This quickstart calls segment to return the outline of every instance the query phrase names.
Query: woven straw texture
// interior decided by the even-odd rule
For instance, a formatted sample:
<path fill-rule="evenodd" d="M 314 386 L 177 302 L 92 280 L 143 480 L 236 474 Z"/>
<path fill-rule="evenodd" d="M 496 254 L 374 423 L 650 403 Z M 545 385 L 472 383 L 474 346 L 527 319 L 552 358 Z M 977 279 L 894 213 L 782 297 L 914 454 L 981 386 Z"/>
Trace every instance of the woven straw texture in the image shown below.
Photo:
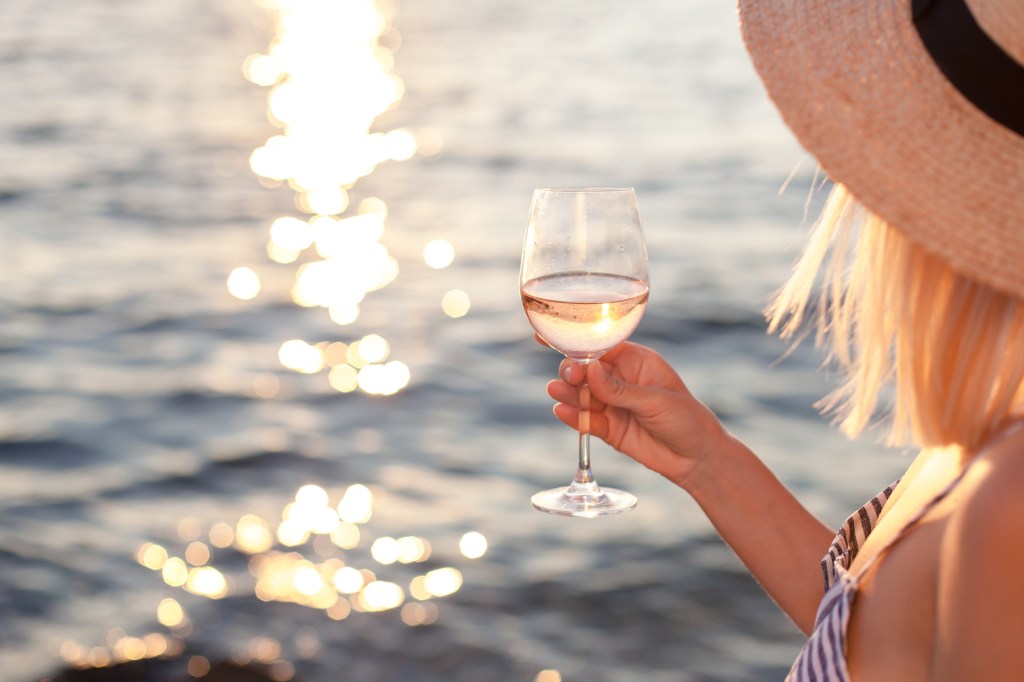
<path fill-rule="evenodd" d="M 831 177 L 841 182 L 870 210 L 969 277 L 1019 297 L 1024 297 L 1024 138 L 989 118 L 950 84 L 932 60 L 913 25 L 909 0 L 738 0 L 743 38 L 767 91 L 797 139 Z M 972 12 L 987 34 L 1019 63 L 1024 63 L 1024 0 L 968 0 Z M 1006 97 L 1024 97 L 1024 92 L 1007 93 Z"/>

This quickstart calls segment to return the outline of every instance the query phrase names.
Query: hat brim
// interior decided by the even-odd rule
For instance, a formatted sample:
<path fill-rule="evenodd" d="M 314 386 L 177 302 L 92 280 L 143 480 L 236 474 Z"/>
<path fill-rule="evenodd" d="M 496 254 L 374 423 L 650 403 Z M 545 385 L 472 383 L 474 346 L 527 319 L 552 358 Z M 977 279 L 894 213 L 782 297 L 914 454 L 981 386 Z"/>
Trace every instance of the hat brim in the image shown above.
<path fill-rule="evenodd" d="M 950 84 L 932 60 L 913 25 L 909 0 L 738 0 L 742 32 L 751 58 L 770 96 L 799 142 L 834 180 L 841 182 L 870 210 L 964 274 L 1016 296 L 1024 296 L 1024 138 L 985 115 Z"/>

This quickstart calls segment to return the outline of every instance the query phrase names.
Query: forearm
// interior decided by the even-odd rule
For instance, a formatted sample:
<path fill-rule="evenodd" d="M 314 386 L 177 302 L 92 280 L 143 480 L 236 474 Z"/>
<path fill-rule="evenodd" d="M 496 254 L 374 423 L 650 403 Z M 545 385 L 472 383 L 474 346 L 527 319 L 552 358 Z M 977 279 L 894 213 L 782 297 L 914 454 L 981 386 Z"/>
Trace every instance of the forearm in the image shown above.
<path fill-rule="evenodd" d="M 702 463 L 682 485 L 704 511 L 716 529 L 770 596 L 804 632 L 810 632 L 822 593 L 820 562 L 835 533 L 812 515 L 789 491 L 757 456 L 735 438 L 726 436 L 721 449 Z"/>
<path fill-rule="evenodd" d="M 587 365 L 586 374 L 595 400 L 591 406 L 591 433 L 687 490 L 699 503 L 716 528 L 774 600 L 805 632 L 811 628 L 822 593 L 821 558 L 827 550 L 834 533 L 810 514 L 752 452 L 725 431 L 717 416 L 690 393 L 681 379 L 660 355 L 645 347 L 627 342 L 606 353 L 600 361 Z M 566 359 L 559 370 L 562 379 L 549 383 L 549 394 L 559 402 L 554 413 L 568 425 L 578 426 L 578 386 L 585 372 Z"/>

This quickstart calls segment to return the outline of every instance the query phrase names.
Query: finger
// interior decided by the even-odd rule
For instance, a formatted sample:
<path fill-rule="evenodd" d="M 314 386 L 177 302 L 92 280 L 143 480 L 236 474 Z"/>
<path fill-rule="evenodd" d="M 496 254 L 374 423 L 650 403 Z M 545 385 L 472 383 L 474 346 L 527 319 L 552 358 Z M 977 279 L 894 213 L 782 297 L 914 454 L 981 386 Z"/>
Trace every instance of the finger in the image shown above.
<path fill-rule="evenodd" d="M 556 401 L 575 407 L 579 406 L 579 388 L 571 385 L 561 380 L 552 380 L 546 386 L 548 395 Z M 590 409 L 593 411 L 599 411 L 605 409 L 605 404 L 591 394 Z"/>
<path fill-rule="evenodd" d="M 556 417 L 566 425 L 575 430 L 579 429 L 579 411 L 575 406 L 563 403 L 559 403 L 553 407 L 553 411 Z M 591 411 L 590 416 L 590 432 L 592 436 L 603 439 L 608 435 L 609 423 L 607 416 L 602 412 Z"/>
<path fill-rule="evenodd" d="M 547 392 L 550 397 L 559 402 L 574 406 L 578 405 L 579 390 L 574 386 L 572 386 L 561 380 L 552 380 L 547 385 Z"/>
<path fill-rule="evenodd" d="M 685 384 L 680 376 L 663 357 L 651 349 L 636 343 L 624 342 L 606 353 L 600 359 L 600 363 L 607 374 L 628 384 L 640 384 L 665 388 L 673 391 L 686 390 Z"/>
<path fill-rule="evenodd" d="M 566 382 L 573 385 L 577 385 L 583 382 L 586 377 L 586 369 L 584 365 L 572 360 L 564 359 L 559 366 L 559 376 Z"/>
<path fill-rule="evenodd" d="M 559 403 L 553 406 L 553 414 L 561 421 L 568 426 L 574 429 L 578 429 L 579 417 L 579 411 L 575 406 L 564 403 Z"/>
<path fill-rule="evenodd" d="M 641 405 L 645 394 L 643 388 L 614 376 L 614 372 L 610 373 L 602 363 L 593 363 L 593 366 L 588 368 L 587 379 L 595 398 L 607 404 L 632 410 Z"/>

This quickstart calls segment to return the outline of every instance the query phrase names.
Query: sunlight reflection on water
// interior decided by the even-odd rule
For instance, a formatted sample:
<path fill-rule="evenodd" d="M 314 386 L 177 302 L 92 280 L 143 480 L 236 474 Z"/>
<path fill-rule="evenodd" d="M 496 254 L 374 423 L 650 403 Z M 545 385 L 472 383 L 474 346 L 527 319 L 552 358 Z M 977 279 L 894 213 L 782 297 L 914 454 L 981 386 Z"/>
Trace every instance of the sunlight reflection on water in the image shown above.
<path fill-rule="evenodd" d="M 527 499 L 542 481 L 562 477 L 573 437 L 552 418 L 542 389 L 558 362 L 531 341 L 514 286 L 526 197 L 536 183 L 636 183 L 649 212 L 661 300 L 642 336 L 685 372 L 691 387 L 766 455 L 826 518 L 838 519 L 877 490 L 871 470 L 837 482 L 828 477 L 852 449 L 834 445 L 805 407 L 821 394 L 809 378 L 818 363 L 800 354 L 762 374 L 782 350 L 762 340 L 758 303 L 787 273 L 804 198 L 775 196 L 799 151 L 776 131 L 727 7 L 713 0 L 649 3 L 623 14 L 611 3 L 402 3 L 396 31 L 372 17 L 362 56 L 337 67 L 326 98 L 360 98 L 354 64 L 405 79 L 406 94 L 357 135 L 349 156 L 395 143 L 393 158 L 368 175 L 307 196 L 315 171 L 342 154 L 306 143 L 313 170 L 263 168 L 284 179 L 254 175 L 248 159 L 258 147 L 288 152 L 310 138 L 290 138 L 307 107 L 267 99 L 281 85 L 310 79 L 286 71 L 277 51 L 278 10 L 314 17 L 315 0 L 288 9 L 254 0 L 60 4 L 59 19 L 34 0 L 5 0 L 7 98 L 0 114 L 0 144 L 16 162 L 0 171 L 0 230 L 9 246 L 3 299 L 4 409 L 0 414 L 4 515 L 2 666 L 11 682 L 38 679 L 65 660 L 110 662 L 166 649 L 172 659 L 143 666 L 216 677 L 220 666 L 242 658 L 288 658 L 300 679 L 542 680 L 565 679 L 752 679 L 770 661 L 790 663 L 789 627 L 752 585 L 740 584 L 701 515 L 671 488 L 611 453 L 599 457 L 602 470 L 643 494 L 637 517 L 585 527 L 535 517 Z M 332 574 L 339 596 L 335 612 L 256 598 L 249 554 L 234 548 L 239 520 L 245 515 L 258 555 L 298 553 L 302 594 L 315 596 L 326 579 L 315 567 L 333 558 L 347 563 Z M 396 279 L 355 302 L 301 289 L 307 308 L 292 299 L 300 268 L 357 248 L 383 253 L 400 265 Z M 378 493 L 372 520 L 309 536 L 282 516 L 299 487 L 313 481 L 337 497 L 356 481 Z M 367 583 L 364 568 L 406 593 L 402 606 L 380 613 L 342 612 Z M 466 583 L 451 597 L 417 601 L 412 579 L 447 565 L 461 570 Z M 369 395 L 375 368 L 407 362 L 411 383 L 390 400 Z M 352 44 L 346 11 L 365 0 L 330 0 L 336 7 L 309 36 Z M 189 575 L 201 566 L 219 571 L 229 594 L 216 600 L 189 591 Z M 491 547 L 481 562 L 460 558 L 459 536 L 483 530 Z M 222 581 L 210 570 L 195 572 L 190 589 L 219 595 Z M 444 156 L 428 158 L 440 138 L 423 134 L 423 124 L 445 133 Z M 159 572 L 134 561 L 146 541 L 160 546 L 147 554 Z M 427 562 L 401 563 L 418 550 L 417 536 L 431 550 Z M 113 680 L 120 672 L 100 670 L 69 678 Z M 173 647 L 188 622 L 194 626 L 179 656 Z"/>
<path fill-rule="evenodd" d="M 390 24 L 397 12 L 392 4 L 363 0 L 343 2 L 304 0 L 257 0 L 275 19 L 276 33 L 267 53 L 248 56 L 242 70 L 249 82 L 268 89 L 266 114 L 280 131 L 251 153 L 250 168 L 267 189 L 291 188 L 297 215 L 280 215 L 270 222 L 266 253 L 272 264 L 295 267 L 290 297 L 297 306 L 324 308 L 332 321 L 342 327 L 356 322 L 368 295 L 389 285 L 399 274 L 399 262 L 381 242 L 389 212 L 384 199 L 365 197 L 353 209 L 351 192 L 359 179 L 371 174 L 380 163 L 439 153 L 442 144 L 433 132 L 422 133 L 422 145 L 410 130 L 371 131 L 376 117 L 401 101 L 405 84 L 392 70 L 400 36 Z M 321 485 L 303 485 L 283 508 L 277 521 L 247 512 L 233 522 L 183 518 L 178 524 L 178 549 L 147 541 L 137 548 L 135 562 L 157 574 L 164 585 L 184 593 L 160 600 L 153 615 L 168 632 L 135 637 L 116 629 L 107 636 L 106 647 L 63 641 L 58 654 L 71 667 L 85 669 L 184 654 L 202 616 L 191 613 L 203 600 L 243 599 L 288 603 L 321 611 L 330 621 L 344 621 L 355 613 L 397 612 L 404 626 L 429 626 L 441 616 L 435 600 L 455 594 L 463 585 L 463 573 L 453 566 L 429 564 L 433 550 L 429 540 L 412 535 L 375 537 L 364 529 L 373 517 L 374 493 L 359 483 L 348 486 L 335 501 Z M 411 376 L 407 364 L 390 358 L 391 345 L 382 334 L 370 333 L 349 341 L 284 339 L 276 353 L 283 368 L 306 375 L 327 372 L 329 386 L 340 392 L 391 396 L 408 386 Z M 264 664 L 273 680 L 290 680 L 295 670 L 281 641 L 259 634 L 232 661 Z M 251 301 L 268 292 L 256 269 L 240 265 L 227 276 L 227 291 L 238 300 Z M 455 247 L 447 240 L 431 239 L 422 250 L 423 262 L 434 271 L 449 267 L 455 261 Z M 489 548 L 485 536 L 471 531 L 460 539 L 457 553 L 469 560 L 480 559 Z M 455 288 L 445 294 L 440 307 L 451 318 L 463 317 L 471 309 L 468 294 Z M 200 678 L 211 671 L 211 660 L 192 654 L 187 662 L 189 675 Z M 255 392 L 262 399 L 277 398 L 280 382 L 268 373 Z M 320 648 L 317 631 L 309 629 L 303 651 L 290 652 L 308 659 Z"/>
<path fill-rule="evenodd" d="M 377 197 L 363 198 L 352 212 L 350 193 L 359 179 L 371 174 L 380 163 L 439 153 L 442 144 L 428 131 L 419 138 L 409 130 L 372 131 L 375 118 L 400 102 L 406 88 L 392 68 L 401 37 L 391 24 L 397 12 L 393 5 L 365 0 L 344 3 L 285 0 L 261 0 L 264 7 L 276 17 L 276 34 L 266 54 L 249 55 L 242 67 L 248 81 L 268 88 L 268 118 L 281 131 L 251 153 L 250 168 L 268 188 L 286 185 L 295 192 L 295 207 L 305 217 L 279 216 L 270 225 L 267 252 L 273 262 L 284 265 L 298 263 L 290 296 L 295 305 L 325 308 L 331 320 L 342 327 L 357 321 L 368 294 L 388 286 L 400 274 L 399 262 L 381 242 L 388 213 L 386 202 Z M 284 368 L 312 375 L 328 369 L 328 384 L 342 394 L 359 390 L 372 395 L 392 395 L 406 388 L 412 377 L 408 366 L 400 360 L 387 361 L 388 345 L 383 336 L 372 334 L 343 345 L 348 352 L 343 361 L 335 361 L 337 343 L 295 339 L 283 341 L 278 357 Z M 240 265 L 228 278 L 228 292 L 242 300 L 254 300 L 262 290 L 259 278 L 253 269 Z M 455 248 L 449 241 L 434 239 L 422 251 L 426 265 L 443 270 L 454 262 Z M 446 292 L 440 307 L 451 318 L 466 316 L 471 305 L 467 294 L 459 289 Z"/>
<path fill-rule="evenodd" d="M 206 599 L 252 597 L 263 602 L 284 602 L 322 611 L 332 621 L 343 621 L 355 613 L 374 613 L 397 610 L 402 623 L 412 628 L 436 623 L 441 613 L 434 600 L 454 595 L 463 585 L 462 572 L 450 565 L 423 570 L 414 568 L 431 560 L 432 548 L 428 539 L 414 536 L 370 538 L 362 529 L 373 518 L 374 492 L 362 484 L 349 485 L 335 502 L 323 487 L 311 484 L 300 487 L 293 500 L 284 506 L 277 526 L 255 514 L 244 514 L 234 525 L 218 520 L 205 529 L 200 519 L 183 518 L 178 527 L 178 538 L 185 544 L 181 557 L 159 544 L 147 541 L 136 550 L 136 562 L 158 574 L 166 585 Z M 182 600 L 167 596 L 156 606 L 156 621 L 168 629 L 170 634 L 152 633 L 137 637 L 115 629 L 108 637 L 108 647 L 88 646 L 71 640 L 63 642 L 58 653 L 65 662 L 77 668 L 102 668 L 113 664 L 181 654 L 195 627 Z M 267 664 L 277 679 L 290 679 L 280 671 L 294 670 L 278 640 L 261 635 L 250 642 L 250 654 L 237 662 Z M 459 542 L 459 553 L 466 559 L 479 559 L 487 552 L 487 538 L 475 531 L 464 534 Z M 236 558 L 248 557 L 241 565 Z"/>

